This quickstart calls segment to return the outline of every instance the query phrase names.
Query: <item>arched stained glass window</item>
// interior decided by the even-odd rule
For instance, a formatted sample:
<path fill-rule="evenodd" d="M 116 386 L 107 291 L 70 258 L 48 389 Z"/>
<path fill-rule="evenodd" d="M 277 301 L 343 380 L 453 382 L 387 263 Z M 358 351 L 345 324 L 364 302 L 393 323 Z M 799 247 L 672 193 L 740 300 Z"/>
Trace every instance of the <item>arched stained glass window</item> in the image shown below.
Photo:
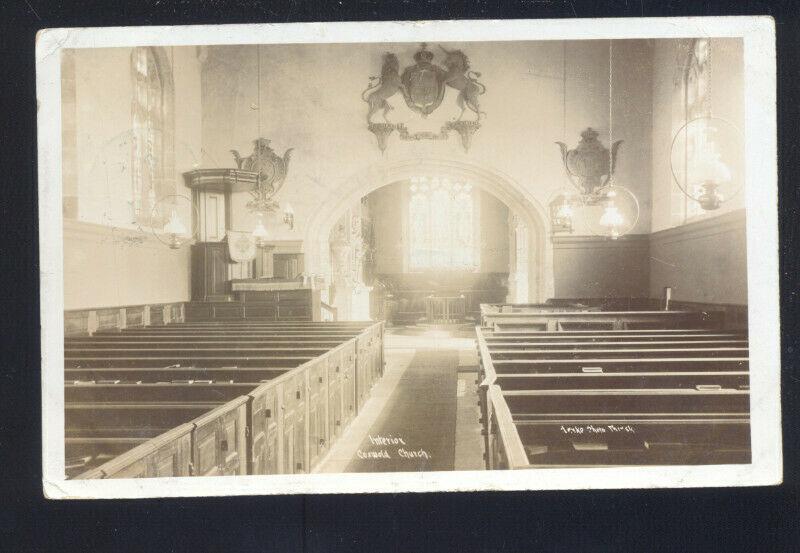
<path fill-rule="evenodd" d="M 164 177 L 165 85 L 153 48 L 143 47 L 134 49 L 132 63 L 134 82 L 133 115 L 133 136 L 132 191 L 134 218 L 140 222 L 147 222 L 153 206 L 163 187 Z"/>
<path fill-rule="evenodd" d="M 411 270 L 441 269 L 462 270 L 474 270 L 478 265 L 478 251 L 476 245 L 475 220 L 477 213 L 474 190 L 470 183 L 454 182 L 444 178 L 419 177 L 411 179 L 409 201 L 409 258 Z"/>

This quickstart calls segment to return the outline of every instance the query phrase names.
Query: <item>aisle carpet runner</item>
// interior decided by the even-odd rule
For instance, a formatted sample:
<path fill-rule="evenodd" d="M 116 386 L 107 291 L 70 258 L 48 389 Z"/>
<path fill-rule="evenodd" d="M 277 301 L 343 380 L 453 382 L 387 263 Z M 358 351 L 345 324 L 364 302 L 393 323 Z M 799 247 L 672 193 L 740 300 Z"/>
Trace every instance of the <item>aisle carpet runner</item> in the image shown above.
<path fill-rule="evenodd" d="M 421 350 L 416 352 L 379 417 L 360 446 L 355 457 L 348 466 L 346 472 L 404 472 L 454 470 L 456 418 L 457 399 L 456 394 L 458 361 L 458 351 Z"/>

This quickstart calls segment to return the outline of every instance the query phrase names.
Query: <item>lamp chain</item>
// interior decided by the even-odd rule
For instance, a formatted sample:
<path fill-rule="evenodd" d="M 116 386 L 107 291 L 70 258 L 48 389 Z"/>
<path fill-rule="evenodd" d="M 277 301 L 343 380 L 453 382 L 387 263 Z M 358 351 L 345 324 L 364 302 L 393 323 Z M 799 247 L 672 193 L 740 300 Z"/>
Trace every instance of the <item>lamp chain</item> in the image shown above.
<path fill-rule="evenodd" d="M 707 114 L 712 117 L 713 114 L 712 85 L 713 70 L 712 51 L 713 49 L 711 39 L 706 39 L 707 49 L 706 65 L 707 77 L 706 81 L 707 91 Z"/>
<path fill-rule="evenodd" d="M 608 86 L 609 94 L 608 129 L 608 144 L 609 166 L 609 182 L 611 182 L 612 175 L 611 175 L 613 160 L 613 149 L 612 145 L 613 135 L 613 40 L 609 40 L 609 82 Z"/>
<path fill-rule="evenodd" d="M 261 87 L 261 46 L 259 43 L 257 46 L 257 93 L 258 97 L 257 104 L 258 109 L 257 112 L 257 137 L 260 138 L 261 136 L 261 120 L 262 116 Z"/>
<path fill-rule="evenodd" d="M 562 139 L 565 143 L 567 139 L 566 133 L 567 131 L 567 44 L 565 40 L 563 43 L 563 51 L 562 55 L 563 67 L 562 73 L 563 83 L 563 97 L 562 114 L 563 118 L 562 123 Z"/>

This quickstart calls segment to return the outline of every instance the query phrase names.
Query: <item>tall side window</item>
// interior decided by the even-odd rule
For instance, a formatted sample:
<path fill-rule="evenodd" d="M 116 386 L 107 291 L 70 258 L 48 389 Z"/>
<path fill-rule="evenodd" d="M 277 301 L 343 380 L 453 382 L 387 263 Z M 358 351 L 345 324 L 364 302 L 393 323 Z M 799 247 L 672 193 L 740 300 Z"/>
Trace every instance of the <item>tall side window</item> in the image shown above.
<path fill-rule="evenodd" d="M 475 270 L 479 264 L 475 221 L 478 215 L 477 211 L 476 192 L 470 183 L 452 181 L 442 178 L 418 177 L 411 179 L 409 194 L 409 262 L 411 270 L 445 269 L 450 270 Z"/>
<path fill-rule="evenodd" d="M 681 77 L 680 104 L 679 116 L 673 123 L 674 131 L 688 121 L 711 114 L 710 82 L 711 76 L 711 45 L 709 40 L 704 38 L 696 38 L 689 43 Z M 708 130 L 702 120 L 687 127 L 683 163 L 685 168 L 697 166 L 701 162 L 697 158 L 707 151 Z M 680 190 L 673 189 L 673 224 L 681 224 L 691 218 L 705 213 L 699 203 L 686 197 Z M 692 190 L 693 195 L 700 195 L 700 190 Z"/>
<path fill-rule="evenodd" d="M 132 63 L 134 83 L 134 96 L 133 101 L 132 180 L 133 214 L 136 221 L 142 223 L 148 223 L 153 206 L 159 197 L 163 195 L 164 181 L 165 84 L 153 47 L 134 48 Z"/>

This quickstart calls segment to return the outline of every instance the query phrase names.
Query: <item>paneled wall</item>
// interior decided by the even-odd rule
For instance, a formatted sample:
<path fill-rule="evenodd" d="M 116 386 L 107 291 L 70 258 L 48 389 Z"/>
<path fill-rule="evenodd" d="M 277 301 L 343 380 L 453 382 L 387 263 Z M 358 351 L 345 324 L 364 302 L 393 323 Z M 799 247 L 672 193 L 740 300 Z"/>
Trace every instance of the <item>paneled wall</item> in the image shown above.
<path fill-rule="evenodd" d="M 747 267 L 745 213 L 743 209 L 712 218 L 653 233 L 650 240 L 650 295 L 658 298 L 664 286 L 673 287 L 673 298 L 677 301 L 732 304 L 747 304 Z"/>
<path fill-rule="evenodd" d="M 553 237 L 554 255 L 554 298 L 593 298 L 613 296 L 624 297 L 646 297 L 648 293 L 649 270 L 648 257 L 648 235 L 629 235 L 615 241 L 597 237 L 579 236 Z"/>

